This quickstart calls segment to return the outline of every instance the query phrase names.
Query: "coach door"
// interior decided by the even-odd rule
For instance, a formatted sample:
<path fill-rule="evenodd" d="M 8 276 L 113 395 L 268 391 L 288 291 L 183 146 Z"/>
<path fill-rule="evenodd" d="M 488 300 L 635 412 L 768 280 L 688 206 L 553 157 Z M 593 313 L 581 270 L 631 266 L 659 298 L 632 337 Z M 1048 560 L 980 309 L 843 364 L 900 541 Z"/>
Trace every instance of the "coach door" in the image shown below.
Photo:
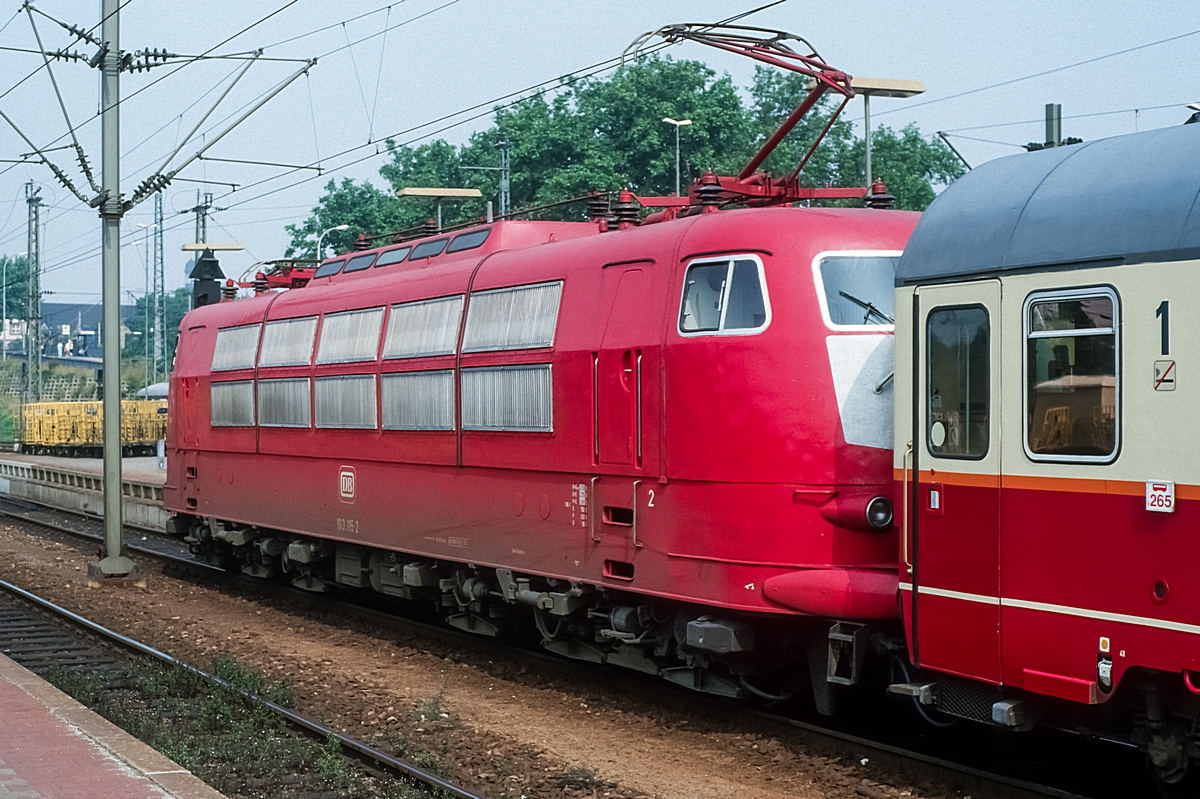
<path fill-rule="evenodd" d="M 919 349 L 914 416 L 917 422 L 913 458 L 917 478 L 910 487 L 915 504 L 906 554 L 912 565 L 914 638 L 920 665 L 994 682 L 1000 682 L 999 599 L 1000 569 L 1000 285 L 997 280 L 956 285 L 918 288 L 915 333 Z"/>

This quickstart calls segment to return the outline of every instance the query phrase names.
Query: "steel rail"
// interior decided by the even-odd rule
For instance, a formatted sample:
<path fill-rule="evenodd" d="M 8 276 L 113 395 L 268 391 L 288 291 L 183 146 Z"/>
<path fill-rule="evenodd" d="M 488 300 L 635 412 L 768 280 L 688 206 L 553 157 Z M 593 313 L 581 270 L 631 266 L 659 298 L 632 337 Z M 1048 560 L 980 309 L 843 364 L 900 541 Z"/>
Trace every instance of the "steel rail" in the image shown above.
<path fill-rule="evenodd" d="M 1084 795 L 1016 778 L 814 723 L 758 709 L 713 700 L 707 709 L 738 718 L 748 727 L 757 728 L 765 734 L 791 738 L 803 744 L 829 750 L 857 759 L 865 757 L 879 764 L 945 784 L 967 794 L 983 795 L 997 799 L 1089 799 Z M 215 571 L 224 582 L 274 596 L 283 596 L 310 609 L 337 613 L 494 655 L 498 641 L 481 639 L 475 635 L 374 609 L 231 572 L 189 556 L 171 554 L 130 543 L 127 549 L 205 574 L 209 580 Z M 624 692 L 635 691 L 649 701 L 664 702 L 688 713 L 697 709 L 697 700 L 710 699 L 662 681 L 641 679 L 638 674 L 610 671 L 604 675 Z M 596 678 L 597 671 L 587 664 L 517 646 L 499 643 L 505 655 L 520 663 L 556 671 L 563 676 Z M 78 537 L 100 540 L 100 536 L 5 510 L 0 508 L 1 515 Z M 152 649 L 153 656 L 179 663 L 164 653 Z M 11 498 L 22 505 L 40 504 Z M 194 667 L 178 664 L 208 677 Z M 158 534 L 162 541 L 177 540 Z M 0 589 L 10 586 L 0 579 Z M 94 523 L 98 520 L 80 515 Z"/>
<path fill-rule="evenodd" d="M 401 774 L 461 799 L 485 799 L 462 787 L 446 780 L 412 763 L 388 754 L 275 703 L 233 685 L 229 682 L 148 645 L 114 631 L 9 582 L 0 579 L 0 588 L 124 648 L 155 659 L 170 666 L 183 668 L 209 682 L 234 692 L 248 700 L 273 712 L 293 726 L 324 740 L 336 739 L 343 748 L 352 751 L 360 758 L 372 761 L 393 772 Z"/>

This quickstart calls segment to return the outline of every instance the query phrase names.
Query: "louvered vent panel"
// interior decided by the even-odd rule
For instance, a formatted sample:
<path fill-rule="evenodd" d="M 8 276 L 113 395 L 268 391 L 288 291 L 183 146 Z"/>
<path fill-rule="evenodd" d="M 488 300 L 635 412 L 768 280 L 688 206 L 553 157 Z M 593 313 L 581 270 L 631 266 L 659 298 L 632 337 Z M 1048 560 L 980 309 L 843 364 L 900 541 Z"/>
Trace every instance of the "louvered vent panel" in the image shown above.
<path fill-rule="evenodd" d="M 454 430 L 454 382 L 452 370 L 391 374 L 384 375 L 382 386 L 383 425 L 384 429 L 407 430 Z"/>
<path fill-rule="evenodd" d="M 211 383 L 211 425 L 216 426 L 253 426 L 255 422 L 253 381 L 235 381 L 237 382 Z"/>
<path fill-rule="evenodd" d="M 448 354 L 452 354 L 456 347 L 463 300 L 462 296 L 457 296 L 392 306 L 384 349 L 384 358 L 401 358 Z"/>
<path fill-rule="evenodd" d="M 258 409 L 260 426 L 299 427 L 309 427 L 311 418 L 309 382 L 307 378 L 293 379 L 261 380 L 258 383 Z"/>
<path fill-rule="evenodd" d="M 375 360 L 377 352 L 383 314 L 382 307 L 360 311 L 326 315 L 322 326 L 317 357 L 317 363 L 331 363 Z"/>
<path fill-rule="evenodd" d="M 463 346 L 463 352 L 549 347 L 553 345 L 562 287 L 559 282 L 477 292 L 472 294 L 468 314 Z"/>
<path fill-rule="evenodd" d="M 311 358 L 317 321 L 316 317 L 301 318 L 268 322 L 265 328 L 259 366 L 265 367 L 274 366 L 307 365 Z"/>
<path fill-rule="evenodd" d="M 553 427 L 551 366 L 547 364 L 528 365 L 463 369 L 462 374 L 462 421 L 464 430 L 552 431 Z"/>
<path fill-rule="evenodd" d="M 319 428 L 353 428 L 374 429 L 376 425 L 376 396 L 374 375 L 318 377 L 315 384 L 316 423 Z"/>
<path fill-rule="evenodd" d="M 260 325 L 256 324 L 239 327 L 220 329 L 216 339 L 211 369 L 213 371 L 253 368 L 255 364 L 255 357 L 258 345 Z"/>

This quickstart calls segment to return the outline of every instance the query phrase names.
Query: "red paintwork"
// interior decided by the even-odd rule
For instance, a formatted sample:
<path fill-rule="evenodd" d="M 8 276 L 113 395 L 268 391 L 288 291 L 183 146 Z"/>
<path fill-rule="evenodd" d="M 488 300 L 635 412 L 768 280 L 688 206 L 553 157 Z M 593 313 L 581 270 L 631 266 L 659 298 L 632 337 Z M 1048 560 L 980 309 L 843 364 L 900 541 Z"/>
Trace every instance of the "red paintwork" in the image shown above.
<path fill-rule="evenodd" d="M 993 487 L 955 485 L 949 475 L 938 473 L 944 493 L 942 517 L 929 515 L 925 495 L 934 476 L 922 472 L 919 541 L 919 585 L 1002 599 L 997 605 L 920 593 L 917 614 L 920 666 L 1083 703 L 1105 702 L 1131 668 L 1137 667 L 1175 673 L 1200 670 L 1200 653 L 1196 633 L 1155 627 L 1154 623 L 1200 624 L 1200 598 L 1182 589 L 1191 583 L 1200 551 L 1194 532 L 1200 522 L 1200 502 L 1188 497 L 1192 487 L 1178 486 L 1175 514 L 1146 514 L 1143 485 L 1106 481 L 998 477 Z M 1097 683 L 1097 663 L 1101 638 L 1109 638 L 1114 689 L 1106 692 Z M 901 592 L 911 649 L 912 591 Z M 1161 579 L 1171 588 L 1164 602 L 1155 599 L 1152 587 Z M 1051 608 L 1018 607 L 1013 602 L 1055 606 Z M 1119 614 L 1126 619 L 1097 618 L 1102 614 Z"/>
<path fill-rule="evenodd" d="M 197 309 L 184 318 L 171 390 L 172 412 L 165 506 L 170 510 L 451 560 L 573 580 L 719 607 L 776 614 L 843 610 L 848 615 L 895 617 L 894 529 L 873 533 L 831 524 L 821 505 L 837 493 L 883 493 L 891 481 L 891 451 L 846 445 L 842 436 L 811 263 L 822 250 L 902 250 L 918 215 L 895 211 L 779 208 L 715 212 L 598 235 L 595 224 L 497 221 L 486 244 L 477 250 L 313 281 L 305 288 Z M 220 379 L 406 371 L 510 363 L 553 363 L 554 433 L 432 432 L 210 427 L 210 364 L 218 327 L 367 307 L 549 280 L 565 281 L 554 348 L 374 362 L 223 372 Z M 773 319 L 759 335 L 681 337 L 676 330 L 684 268 L 694 256 L 713 253 L 753 253 L 763 259 Z M 775 601 L 763 586 L 774 577 L 837 568 L 819 601 Z M 643 369 L 643 453 L 639 463 L 632 443 L 638 408 L 623 375 L 626 363 L 640 355 Z M 604 523 L 600 508 L 629 507 L 637 491 L 637 543 L 629 526 Z M 338 473 L 343 465 L 357 471 L 354 503 L 339 500 Z M 605 575 L 609 560 L 634 564 L 633 580 Z M 593 358 L 599 359 L 599 430 L 594 429 Z M 578 502 L 580 485 L 589 490 L 596 477 L 591 520 Z M 847 593 L 840 603 L 827 592 L 844 579 Z"/>
<path fill-rule="evenodd" d="M 886 618 L 897 613 L 897 574 L 892 571 L 872 571 L 861 569 L 822 569 L 787 573 L 769 578 L 764 585 L 764 593 L 774 602 L 814 615 L 848 619 L 867 618 Z"/>

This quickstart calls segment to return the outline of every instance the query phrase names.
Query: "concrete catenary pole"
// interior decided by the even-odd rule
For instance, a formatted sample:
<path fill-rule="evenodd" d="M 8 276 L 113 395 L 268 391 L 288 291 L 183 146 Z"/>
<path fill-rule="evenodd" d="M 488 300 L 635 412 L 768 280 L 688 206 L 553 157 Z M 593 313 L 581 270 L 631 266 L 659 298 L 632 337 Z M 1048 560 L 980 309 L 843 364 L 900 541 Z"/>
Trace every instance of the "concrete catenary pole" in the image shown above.
<path fill-rule="evenodd" d="M 122 554 L 122 490 L 120 337 L 120 228 L 124 209 L 120 186 L 120 146 L 119 85 L 122 53 L 120 49 L 119 14 L 120 0 L 101 0 L 101 36 L 104 48 L 101 88 L 102 177 L 103 200 L 99 207 L 102 221 L 103 393 L 103 428 L 104 514 L 106 557 L 89 565 L 89 578 L 125 577 L 135 570 L 133 562 Z"/>
<path fill-rule="evenodd" d="M 28 208 L 27 254 L 27 291 L 25 349 L 26 365 L 24 387 L 24 402 L 40 402 L 42 393 L 41 291 L 40 286 L 41 261 L 40 254 L 40 208 L 41 204 L 40 189 L 31 180 L 26 186 L 26 197 Z"/>
<path fill-rule="evenodd" d="M 165 283 L 163 227 L 163 195 L 159 191 L 155 196 L 154 219 L 154 295 L 153 338 L 152 382 L 157 382 L 160 371 L 165 381 L 168 369 L 165 357 Z"/>

